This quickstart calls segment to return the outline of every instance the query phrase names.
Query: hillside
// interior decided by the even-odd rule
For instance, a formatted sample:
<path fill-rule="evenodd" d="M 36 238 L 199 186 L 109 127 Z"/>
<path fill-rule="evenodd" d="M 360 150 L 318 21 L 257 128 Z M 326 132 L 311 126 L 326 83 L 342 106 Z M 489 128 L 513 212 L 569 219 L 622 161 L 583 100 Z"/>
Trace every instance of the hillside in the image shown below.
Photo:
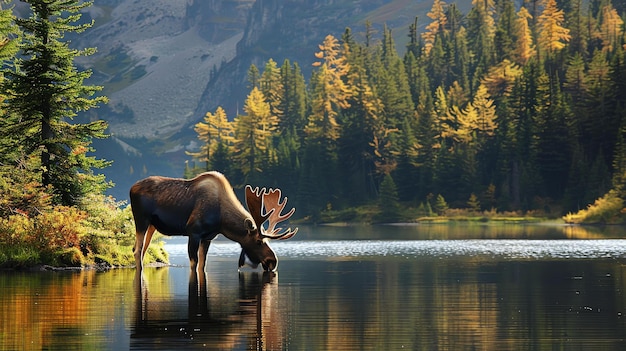
<path fill-rule="evenodd" d="M 94 27 L 73 40 L 77 47 L 97 47 L 98 54 L 80 60 L 79 64 L 94 71 L 93 83 L 104 86 L 104 93 L 110 100 L 109 104 L 94 112 L 109 122 L 112 139 L 95 143 L 98 156 L 114 161 L 114 165 L 104 171 L 118 186 L 110 192 L 117 197 L 125 199 L 127 189 L 133 181 L 149 174 L 182 175 L 187 149 L 195 148 L 193 125 L 202 119 L 206 111 L 212 111 L 220 104 L 232 119 L 240 109 L 247 93 L 246 73 L 252 63 L 260 67 L 270 58 L 280 63 L 286 59 L 299 62 L 308 80 L 314 51 L 328 33 L 340 38 L 346 27 L 351 27 L 357 38 L 362 37 L 366 20 L 371 22 L 376 34 L 380 34 L 384 25 L 394 29 L 399 50 L 403 51 L 408 26 L 416 16 L 424 18 L 431 5 L 431 1 L 387 0 L 340 1 L 320 0 L 309 1 L 297 0 L 256 2 L 252 0 L 199 0 L 176 1 L 97 0 L 83 17 L 96 20 Z"/>

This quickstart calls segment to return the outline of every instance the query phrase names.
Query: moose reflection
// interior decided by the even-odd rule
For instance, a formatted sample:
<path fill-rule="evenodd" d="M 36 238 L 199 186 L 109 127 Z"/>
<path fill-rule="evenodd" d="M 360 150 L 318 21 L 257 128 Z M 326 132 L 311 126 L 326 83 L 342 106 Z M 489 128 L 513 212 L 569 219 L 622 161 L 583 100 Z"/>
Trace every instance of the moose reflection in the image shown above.
<path fill-rule="evenodd" d="M 136 297 L 136 309 L 134 327 L 131 336 L 131 348 L 152 349 L 179 349 L 192 348 L 202 345 L 211 349 L 227 349 L 242 348 L 255 350 L 282 349 L 284 340 L 282 319 L 277 308 L 278 278 L 275 272 L 261 272 L 248 271 L 239 273 L 238 287 L 234 290 L 222 287 L 210 281 L 205 273 L 190 274 L 187 308 L 183 307 L 185 299 L 159 299 L 151 298 L 150 293 L 145 287 L 137 286 Z"/>
<path fill-rule="evenodd" d="M 136 236 L 134 250 L 137 272 L 143 269 L 143 259 L 155 230 L 166 235 L 180 235 L 189 237 L 188 250 L 191 271 L 204 271 L 206 256 L 211 241 L 219 234 L 239 243 L 242 249 L 239 261 L 239 268 L 247 263 L 255 268 L 260 263 L 266 271 L 274 271 L 277 266 L 277 257 L 268 244 L 268 239 L 287 239 L 296 234 L 297 230 L 277 228 L 277 224 L 290 218 L 296 210 L 293 208 L 285 214 L 281 214 L 287 202 L 286 196 L 281 202 L 281 191 L 277 189 L 267 190 L 246 186 L 246 203 L 250 212 L 246 210 L 236 197 L 228 180 L 220 172 L 205 172 L 190 180 L 155 176 L 148 177 L 135 183 L 130 190 L 130 200 L 136 228 Z M 263 227 L 267 221 L 268 227 Z"/>

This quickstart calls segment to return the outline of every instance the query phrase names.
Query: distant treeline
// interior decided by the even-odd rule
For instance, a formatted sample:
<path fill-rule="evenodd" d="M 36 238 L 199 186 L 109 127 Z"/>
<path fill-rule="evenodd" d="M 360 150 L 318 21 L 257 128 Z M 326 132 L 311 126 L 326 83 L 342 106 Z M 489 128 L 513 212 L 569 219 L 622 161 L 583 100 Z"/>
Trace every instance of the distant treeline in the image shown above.
<path fill-rule="evenodd" d="M 517 10 L 513 0 L 474 0 L 471 10 L 464 15 L 456 5 L 435 0 L 426 20 L 424 33 L 417 33 L 418 20 L 410 27 L 405 55 L 399 55 L 390 29 L 385 27 L 380 38 L 369 23 L 365 25 L 364 43 L 356 40 L 348 27 L 340 39 L 328 35 L 318 48 L 310 48 L 318 60 L 308 84 L 297 62 L 284 61 L 281 67 L 270 58 L 261 71 L 253 64 L 248 73 L 250 91 L 241 114 L 230 119 L 220 107 L 195 126 L 201 145 L 186 173 L 187 177 L 206 169 L 223 171 L 235 184 L 250 184 L 281 187 L 298 208 L 299 215 L 314 215 L 324 210 L 359 206 L 379 200 L 383 179 L 387 179 L 384 191 L 395 193 L 400 202 L 414 207 L 442 196 L 451 207 L 479 206 L 482 210 L 541 210 L 557 215 L 583 208 L 612 189 L 622 191 L 626 176 L 626 78 L 624 20 L 609 0 L 550 0 L 527 1 Z"/>

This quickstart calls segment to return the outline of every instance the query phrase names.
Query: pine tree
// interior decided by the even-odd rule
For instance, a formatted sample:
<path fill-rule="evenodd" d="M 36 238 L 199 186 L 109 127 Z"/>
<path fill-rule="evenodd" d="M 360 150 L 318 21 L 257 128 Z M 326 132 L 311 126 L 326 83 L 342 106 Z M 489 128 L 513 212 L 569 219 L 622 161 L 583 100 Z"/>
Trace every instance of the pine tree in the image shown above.
<path fill-rule="evenodd" d="M 589 39 L 588 30 L 588 19 L 584 16 L 582 8 L 584 0 L 571 0 L 571 10 L 566 16 L 571 37 L 568 47 L 571 56 L 577 54 L 584 57 L 588 57 L 588 48 L 587 48 Z"/>
<path fill-rule="evenodd" d="M 0 60 L 6 65 L 10 65 L 18 50 L 19 38 L 18 40 L 19 31 L 18 27 L 13 23 L 13 17 L 11 9 L 2 9 L 0 4 Z M 10 118 L 4 117 L 7 112 L 5 106 L 1 106 L 0 112 L 3 116 L 0 120 L 0 149 L 4 150 L 0 155 L 0 165 L 13 164 L 19 153 L 20 144 L 19 135 L 13 135 L 1 132 L 10 129 Z M 3 103 L 6 97 L 5 93 L 3 90 L 0 94 L 0 103 Z M 0 85 L 4 82 L 3 74 L 0 78 Z M 12 172 L 12 166 L 7 170 Z"/>
<path fill-rule="evenodd" d="M 41 183 L 44 188 L 50 187 L 56 204 L 77 205 L 86 193 L 101 192 L 108 186 L 103 175 L 94 175 L 93 168 L 104 168 L 108 163 L 86 154 L 93 149 L 89 146 L 94 138 L 105 138 L 106 123 L 100 120 L 87 123 L 78 123 L 71 121 L 81 113 L 108 101 L 104 96 L 94 96 L 102 87 L 83 84 L 91 75 L 91 71 L 81 71 L 73 64 L 76 57 L 93 54 L 96 50 L 91 48 L 82 50 L 70 49 L 68 41 L 64 40 L 66 33 L 81 33 L 94 23 L 76 24 L 81 18 L 80 11 L 93 3 L 74 0 L 29 0 L 31 13 L 29 18 L 15 18 L 15 22 L 19 27 L 23 35 L 19 44 L 20 53 L 13 66 L 5 69 L 2 91 L 6 92 L 5 106 L 8 114 L 7 127 L 2 130 L 3 135 L 12 135 L 18 138 L 27 155 L 37 154 L 40 162 Z"/>
<path fill-rule="evenodd" d="M 283 119 L 284 112 L 282 109 L 284 96 L 284 87 L 282 82 L 280 69 L 278 67 L 276 62 L 270 58 L 266 64 L 263 72 L 259 81 L 260 89 L 263 93 L 270 107 L 271 114 L 276 117 L 279 121 Z"/>
<path fill-rule="evenodd" d="M 446 211 L 449 209 L 448 204 L 445 199 L 441 194 L 437 194 L 436 201 L 434 205 L 434 211 L 439 215 L 445 215 Z"/>
<path fill-rule="evenodd" d="M 249 68 L 247 73 L 248 87 L 251 90 L 256 87 L 256 88 L 260 88 L 260 82 L 261 78 L 260 73 L 256 65 L 252 64 Z"/>
<path fill-rule="evenodd" d="M 19 29 L 13 22 L 12 9 L 3 9 L 0 3 L 0 60 L 4 61 L 13 59 L 18 50 L 19 38 L 18 39 Z"/>
<path fill-rule="evenodd" d="M 475 129 L 480 143 L 483 144 L 486 137 L 493 137 L 498 126 L 496 119 L 496 109 L 485 85 L 481 84 L 478 89 L 471 104 L 476 114 L 476 127 Z"/>
<path fill-rule="evenodd" d="M 467 202 L 468 209 L 471 211 L 476 213 L 480 211 L 480 201 L 479 201 L 477 196 L 473 193 L 471 193 L 469 198 Z"/>
<path fill-rule="evenodd" d="M 472 0 L 473 7 L 468 14 L 467 18 L 468 24 L 468 36 L 469 46 L 475 54 L 475 62 L 473 66 L 474 77 L 479 78 L 496 60 L 494 45 L 494 41 L 496 29 L 494 17 L 495 5 L 493 0 Z"/>
<path fill-rule="evenodd" d="M 295 131 L 296 135 L 301 138 L 304 136 L 304 128 L 306 124 L 307 98 L 306 84 L 299 65 L 295 62 L 292 66 L 286 59 L 280 69 L 280 73 L 285 96 L 281 100 L 281 104 L 278 109 L 282 112 L 282 116 L 279 122 L 279 128 L 281 132 L 288 132 Z"/>
<path fill-rule="evenodd" d="M 347 82 L 352 88 L 353 93 L 348 101 L 350 106 L 343 111 L 342 133 L 338 141 L 339 145 L 339 150 L 338 154 L 344 181 L 343 188 L 350 199 L 355 202 L 363 202 L 374 197 L 376 193 L 376 162 L 381 161 L 373 145 L 373 141 L 382 134 L 385 127 L 384 114 L 383 116 L 384 106 L 381 100 L 377 95 L 368 78 L 365 65 L 368 60 L 366 48 L 352 42 L 352 46 L 347 46 L 347 59 L 350 68 L 347 75 Z"/>
<path fill-rule="evenodd" d="M 501 8 L 499 12 L 499 16 L 494 37 L 494 46 L 497 53 L 495 62 L 505 60 L 503 59 L 511 60 L 515 49 L 516 22 L 515 3 L 511 0 L 500 1 Z"/>
<path fill-rule="evenodd" d="M 399 214 L 400 207 L 398 199 L 398 194 L 397 190 L 396 185 L 391 175 L 387 174 L 383 179 L 380 185 L 380 194 L 378 200 L 378 206 L 380 213 L 380 220 L 387 222 L 394 221 L 400 218 L 400 212 Z"/>

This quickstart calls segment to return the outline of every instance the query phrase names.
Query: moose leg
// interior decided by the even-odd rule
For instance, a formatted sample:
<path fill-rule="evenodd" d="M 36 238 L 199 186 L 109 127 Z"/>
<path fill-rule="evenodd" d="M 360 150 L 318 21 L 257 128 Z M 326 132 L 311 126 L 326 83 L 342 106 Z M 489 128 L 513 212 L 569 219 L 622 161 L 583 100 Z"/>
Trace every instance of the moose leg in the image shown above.
<path fill-rule="evenodd" d="M 156 229 L 153 225 L 149 225 L 145 231 L 139 230 L 136 231 L 136 237 L 134 249 L 134 253 L 136 265 L 136 269 L 142 270 L 143 266 L 143 259 L 150 243 L 153 234 Z"/>
<path fill-rule="evenodd" d="M 189 237 L 188 246 L 188 253 L 190 264 L 190 268 L 192 272 L 196 272 L 197 271 L 198 259 L 198 252 L 200 244 L 200 239 L 194 235 L 190 235 Z"/>
<path fill-rule="evenodd" d="M 198 253 L 198 271 L 200 272 L 204 272 L 205 270 L 206 259 L 207 255 L 211 242 L 211 240 L 205 239 L 204 239 L 200 241 L 200 243 Z"/>

